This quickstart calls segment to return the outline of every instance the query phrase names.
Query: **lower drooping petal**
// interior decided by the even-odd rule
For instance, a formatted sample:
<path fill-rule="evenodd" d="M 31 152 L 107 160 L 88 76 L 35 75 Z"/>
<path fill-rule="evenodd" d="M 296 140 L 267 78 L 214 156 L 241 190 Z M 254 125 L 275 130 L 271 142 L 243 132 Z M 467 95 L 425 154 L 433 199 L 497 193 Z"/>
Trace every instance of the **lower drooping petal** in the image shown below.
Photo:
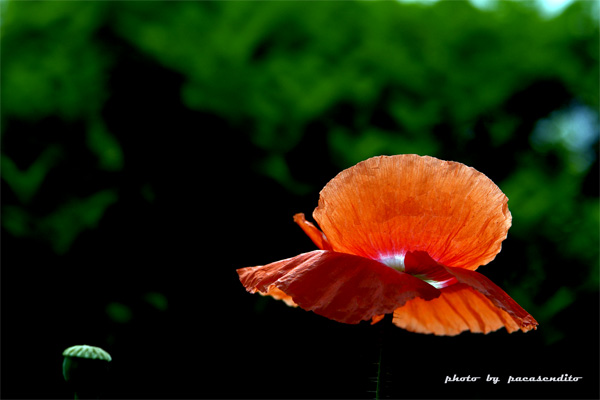
<path fill-rule="evenodd" d="M 354 324 L 364 320 L 370 320 L 373 316 L 390 313 L 410 300 L 419 297 L 430 300 L 440 295 L 440 291 L 419 279 L 388 267 L 376 261 L 353 255 L 323 250 L 317 250 L 263 266 L 238 269 L 240 280 L 249 292 L 267 294 L 274 291 L 282 298 L 281 292 L 288 296 L 300 307 L 339 322 Z"/>
<path fill-rule="evenodd" d="M 266 293 L 264 293 L 258 292 L 261 294 L 265 296 L 270 296 L 277 300 L 281 300 L 289 306 L 293 307 L 297 307 L 297 305 L 290 296 L 285 293 L 276 287 L 272 285 L 271 285 Z"/>
<path fill-rule="evenodd" d="M 425 251 L 407 252 L 404 258 L 404 271 L 422 279 L 442 289 L 442 296 L 426 304 L 422 304 L 418 301 L 412 301 L 397 312 L 397 324 L 409 330 L 439 334 L 451 335 L 459 333 L 464 330 L 470 330 L 474 332 L 489 332 L 505 326 L 509 332 L 520 329 L 524 331 L 535 329 L 537 322 L 506 293 L 485 276 L 477 272 L 455 267 L 446 267 L 433 260 Z M 460 307 L 460 303 L 469 307 Z"/>
<path fill-rule="evenodd" d="M 490 300 L 494 306 L 508 313 L 522 331 L 526 332 L 532 329 L 537 329 L 538 322 L 505 292 L 488 278 L 478 272 L 454 267 L 442 267 L 455 277 L 458 282 L 465 284 L 476 290 Z"/>
<path fill-rule="evenodd" d="M 428 302 L 418 298 L 409 301 L 402 307 L 398 308 L 394 313 L 393 323 L 398 326 L 411 332 L 453 336 L 468 330 L 475 333 L 488 333 L 506 326 L 507 332 L 513 332 L 519 329 L 519 326 L 507 312 L 495 306 L 486 296 L 474 289 L 464 284 L 460 283 L 441 289 L 441 296 Z"/>

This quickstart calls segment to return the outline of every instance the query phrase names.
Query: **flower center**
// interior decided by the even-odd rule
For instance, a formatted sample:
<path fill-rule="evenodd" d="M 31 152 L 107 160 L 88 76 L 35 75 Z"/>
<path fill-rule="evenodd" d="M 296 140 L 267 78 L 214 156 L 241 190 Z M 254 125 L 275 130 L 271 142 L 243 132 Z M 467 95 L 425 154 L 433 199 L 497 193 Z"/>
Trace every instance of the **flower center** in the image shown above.
<path fill-rule="evenodd" d="M 439 289 L 449 286 L 457 282 L 456 278 L 448 273 L 443 267 L 436 262 L 424 252 L 410 253 L 410 260 L 407 267 L 406 259 L 407 253 L 400 253 L 391 255 L 387 255 L 378 259 L 378 261 L 398 271 L 407 273 Z"/>
<path fill-rule="evenodd" d="M 447 279 L 443 280 L 438 280 L 430 279 L 425 275 L 412 275 L 415 277 L 420 279 L 429 284 L 433 286 L 437 289 L 440 289 L 451 285 L 457 282 L 457 280 L 455 277 L 451 277 Z"/>
<path fill-rule="evenodd" d="M 405 258 L 405 253 L 400 253 L 402 254 L 398 254 L 386 257 L 380 258 L 378 261 L 390 267 L 400 271 L 403 272 L 405 271 L 405 266 L 404 262 Z"/>

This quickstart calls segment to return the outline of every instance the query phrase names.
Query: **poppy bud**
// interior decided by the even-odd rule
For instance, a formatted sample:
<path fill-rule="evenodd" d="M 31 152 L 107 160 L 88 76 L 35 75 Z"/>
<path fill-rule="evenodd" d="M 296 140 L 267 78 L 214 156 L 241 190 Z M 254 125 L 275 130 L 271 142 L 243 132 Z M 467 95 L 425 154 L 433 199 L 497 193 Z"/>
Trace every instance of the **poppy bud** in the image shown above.
<path fill-rule="evenodd" d="M 64 358 L 63 365 L 63 375 L 66 381 L 74 392 L 75 399 L 82 398 L 99 398 L 101 389 L 106 383 L 108 376 L 108 364 L 112 359 L 109 353 L 98 347 L 83 345 L 78 345 L 67 348 L 63 353 Z"/>

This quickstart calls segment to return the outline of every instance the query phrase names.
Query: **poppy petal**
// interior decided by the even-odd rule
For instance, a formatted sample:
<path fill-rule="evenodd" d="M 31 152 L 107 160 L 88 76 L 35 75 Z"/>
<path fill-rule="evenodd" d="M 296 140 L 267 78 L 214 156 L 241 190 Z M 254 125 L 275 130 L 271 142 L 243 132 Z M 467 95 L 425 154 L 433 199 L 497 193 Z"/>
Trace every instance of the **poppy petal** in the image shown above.
<path fill-rule="evenodd" d="M 425 251 L 439 263 L 472 270 L 491 261 L 500 250 L 511 223 L 511 215 L 507 206 L 508 199 L 494 183 L 483 174 L 460 163 L 444 161 L 432 157 L 413 155 L 376 156 L 341 172 L 327 184 L 320 194 L 319 204 L 313 215 L 335 251 L 358 255 L 376 260 L 402 256 L 410 251 Z"/>
<path fill-rule="evenodd" d="M 507 312 L 495 306 L 488 298 L 478 291 L 464 284 L 460 283 L 441 289 L 441 294 L 438 298 L 428 301 L 418 298 L 409 301 L 403 306 L 394 311 L 393 323 L 398 326 L 411 332 L 453 336 L 468 330 L 475 333 L 488 333 L 505 327 L 509 333 L 518 330 L 519 326 Z"/>
<path fill-rule="evenodd" d="M 309 237 L 315 244 L 319 249 L 324 250 L 332 250 L 332 248 L 328 241 L 326 236 L 313 224 L 307 221 L 303 213 L 299 213 L 294 215 L 294 220 L 302 229 Z"/>
<path fill-rule="evenodd" d="M 459 268 L 448 267 L 444 267 L 448 272 L 456 277 L 459 282 L 467 285 L 481 293 L 492 302 L 494 306 L 507 312 L 517 324 L 522 331 L 526 332 L 532 329 L 537 329 L 538 322 L 505 292 L 488 278 L 480 273 Z"/>
<path fill-rule="evenodd" d="M 259 294 L 267 296 L 270 296 L 277 300 L 281 300 L 287 304 L 289 306 L 293 307 L 297 307 L 297 305 L 292 299 L 292 298 L 282 291 L 275 286 L 271 285 L 266 293 L 263 293 L 259 292 Z"/>
<path fill-rule="evenodd" d="M 263 266 L 245 268 L 237 270 L 240 280 L 249 292 L 253 293 L 257 291 L 268 295 L 273 286 L 292 298 L 294 303 L 302 308 L 336 321 L 351 324 L 370 319 L 375 316 L 392 312 L 409 300 L 418 297 L 433 299 L 441 293 L 432 286 L 410 275 L 395 270 L 375 261 L 352 255 L 323 250 L 317 250 Z"/>

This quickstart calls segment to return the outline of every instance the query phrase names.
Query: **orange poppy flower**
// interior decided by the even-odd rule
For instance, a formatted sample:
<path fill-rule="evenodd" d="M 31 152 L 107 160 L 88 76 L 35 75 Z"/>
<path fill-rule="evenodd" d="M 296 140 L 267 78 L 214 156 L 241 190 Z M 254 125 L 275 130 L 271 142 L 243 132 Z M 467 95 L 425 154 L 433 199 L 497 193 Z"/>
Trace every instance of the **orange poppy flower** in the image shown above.
<path fill-rule="evenodd" d="M 294 220 L 320 249 L 262 266 L 237 269 L 240 280 L 249 292 L 267 295 L 340 322 L 354 324 L 366 319 L 376 323 L 386 314 L 393 313 L 393 324 L 412 332 L 454 335 L 466 330 L 486 333 L 505 327 L 509 333 L 520 329 L 525 332 L 537 328 L 537 322 L 499 287 L 475 270 L 494 259 L 507 235 L 512 219 L 507 206 L 508 199 L 492 181 L 481 173 L 460 163 L 413 155 L 376 156 L 341 172 L 324 187 L 313 215 L 322 230 L 306 220 L 303 214 L 294 215 Z"/>

